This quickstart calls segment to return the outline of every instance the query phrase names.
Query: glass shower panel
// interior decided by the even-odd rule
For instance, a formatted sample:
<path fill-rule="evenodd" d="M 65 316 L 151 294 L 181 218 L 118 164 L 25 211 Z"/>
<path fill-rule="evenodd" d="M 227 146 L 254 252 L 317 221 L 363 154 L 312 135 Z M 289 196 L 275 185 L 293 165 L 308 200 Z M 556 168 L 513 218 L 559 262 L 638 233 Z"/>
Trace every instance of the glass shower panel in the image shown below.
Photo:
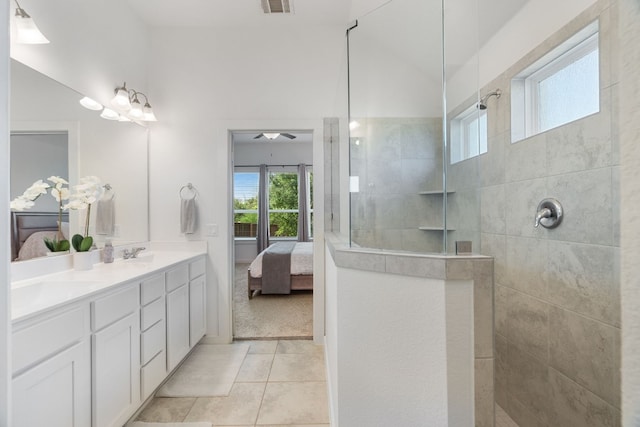
<path fill-rule="evenodd" d="M 471 241 L 473 253 L 480 253 L 481 198 L 481 177 L 480 172 L 491 144 L 487 139 L 487 117 L 494 112 L 481 105 L 478 89 L 479 85 L 479 51 L 482 40 L 488 39 L 492 29 L 488 27 L 480 31 L 480 17 L 489 11 L 478 9 L 478 0 L 445 1 L 444 12 L 444 29 L 445 51 L 444 69 L 445 83 L 445 114 L 446 118 L 444 160 L 446 194 L 443 196 L 447 214 L 445 220 L 447 231 L 445 239 L 447 253 L 456 253 L 456 241 Z M 463 149 L 464 156 L 456 155 L 452 156 L 451 147 Z M 488 108 L 495 104 L 491 101 L 487 101 Z"/>
<path fill-rule="evenodd" d="M 349 32 L 349 98 L 350 201 L 350 229 L 352 246 L 421 252 L 442 252 L 445 247 L 445 223 L 443 185 L 443 49 L 442 2 L 430 0 L 395 0 L 358 19 L 358 25 Z"/>

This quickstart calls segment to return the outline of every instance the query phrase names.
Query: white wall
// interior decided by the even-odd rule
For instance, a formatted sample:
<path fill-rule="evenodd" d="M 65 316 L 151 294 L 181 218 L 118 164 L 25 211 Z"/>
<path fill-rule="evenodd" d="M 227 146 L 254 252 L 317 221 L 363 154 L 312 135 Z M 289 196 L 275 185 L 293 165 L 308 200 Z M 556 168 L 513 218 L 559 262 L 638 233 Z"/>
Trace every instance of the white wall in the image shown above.
<path fill-rule="evenodd" d="M 11 356 L 12 352 L 11 337 L 10 307 L 11 303 L 10 292 L 10 262 L 9 193 L 9 44 L 8 35 L 5 31 L 0 34 L 0 135 L 4 136 L 0 140 L 0 224 L 4 224 L 0 233 L 2 244 L 0 248 L 0 260 L 6 260 L 0 263 L 0 427 L 9 427 L 11 418 Z M 8 14 L 9 2 L 5 0 L 0 0 L 0 27 L 7 29 L 9 16 Z"/>
<path fill-rule="evenodd" d="M 308 129 L 313 131 L 314 159 L 322 160 L 322 118 L 331 114 L 344 39 L 344 29 L 336 27 L 282 28 L 265 27 L 218 30 L 192 29 L 155 29 L 152 40 L 150 84 L 156 99 L 154 106 L 160 121 L 152 129 L 150 148 L 151 204 L 151 236 L 153 240 L 207 239 L 210 253 L 209 276 L 209 309 L 207 337 L 225 342 L 231 339 L 230 305 L 233 249 L 231 238 L 231 176 L 229 131 L 249 129 Z M 193 237 L 180 236 L 177 190 L 188 181 L 198 188 L 201 224 L 218 224 L 220 232 L 217 237 L 204 235 L 202 228 Z M 317 169 L 314 193 L 322 196 L 323 170 Z M 323 213 L 323 197 L 316 197 L 314 207 L 318 213 Z M 316 239 L 323 240 L 321 227 L 316 227 Z M 323 215 L 316 215 L 317 224 L 323 224 Z"/>
<path fill-rule="evenodd" d="M 131 10 L 126 0 L 116 0 L 105 2 L 76 0 L 34 1 L 22 6 L 34 19 L 40 29 L 50 41 L 48 45 L 20 45 L 11 43 L 11 56 L 23 63 L 76 90 L 106 105 L 114 95 L 114 88 L 126 81 L 128 87 L 141 91 L 150 96 L 153 105 L 153 94 L 147 93 L 148 39 L 147 29 Z"/>
<path fill-rule="evenodd" d="M 526 54 L 568 23 L 568 22 L 595 2 L 595 0 L 568 0 L 560 2 L 552 0 L 536 0 L 527 2 L 520 11 L 499 30 L 485 45 L 480 48 L 479 57 L 475 57 L 461 70 L 447 81 L 447 100 L 449 107 L 455 107 L 474 93 L 477 88 L 482 87 L 501 74 Z M 477 76 L 478 87 L 476 81 L 469 82 L 469 76 Z"/>

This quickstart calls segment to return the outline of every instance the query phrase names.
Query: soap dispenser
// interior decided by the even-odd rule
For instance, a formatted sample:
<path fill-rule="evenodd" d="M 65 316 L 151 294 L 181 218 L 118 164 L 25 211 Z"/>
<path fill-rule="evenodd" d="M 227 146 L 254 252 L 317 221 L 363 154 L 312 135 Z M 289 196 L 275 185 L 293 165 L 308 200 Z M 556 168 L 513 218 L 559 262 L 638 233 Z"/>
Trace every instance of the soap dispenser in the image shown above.
<path fill-rule="evenodd" d="M 107 240 L 104 247 L 103 252 L 103 262 L 106 263 L 112 263 L 114 260 L 114 250 L 112 244 L 110 240 Z"/>

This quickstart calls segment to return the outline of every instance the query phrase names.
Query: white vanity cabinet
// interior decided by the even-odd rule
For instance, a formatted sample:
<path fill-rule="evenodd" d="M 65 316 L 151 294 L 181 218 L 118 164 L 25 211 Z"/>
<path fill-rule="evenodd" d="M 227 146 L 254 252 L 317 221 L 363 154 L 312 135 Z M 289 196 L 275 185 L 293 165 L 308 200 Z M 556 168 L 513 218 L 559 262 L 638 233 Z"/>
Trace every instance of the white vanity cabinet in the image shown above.
<path fill-rule="evenodd" d="M 109 295 L 100 298 L 92 302 L 92 328 L 94 332 L 92 338 L 92 427 L 107 427 L 125 424 L 128 419 L 141 403 L 140 386 L 140 339 L 139 304 L 139 284 L 135 282 Z"/>
<path fill-rule="evenodd" d="M 183 264 L 166 272 L 166 293 L 167 337 L 167 371 L 171 372 L 188 353 L 190 349 L 189 330 L 189 264 Z"/>
<path fill-rule="evenodd" d="M 189 311 L 190 317 L 190 347 L 195 346 L 199 340 L 203 337 L 206 331 L 206 278 L 205 274 L 206 268 L 205 259 L 201 258 L 189 264 Z"/>
<path fill-rule="evenodd" d="M 165 273 L 160 273 L 142 281 L 140 286 L 141 304 L 141 332 L 140 336 L 141 350 L 141 399 L 145 401 L 167 376 L 166 365 L 166 338 Z"/>
<path fill-rule="evenodd" d="M 13 338 L 13 426 L 20 427 L 46 426 L 51 427 L 82 427 L 89 426 L 91 422 L 91 388 L 89 322 L 89 304 L 84 304 L 66 308 L 14 325 Z"/>

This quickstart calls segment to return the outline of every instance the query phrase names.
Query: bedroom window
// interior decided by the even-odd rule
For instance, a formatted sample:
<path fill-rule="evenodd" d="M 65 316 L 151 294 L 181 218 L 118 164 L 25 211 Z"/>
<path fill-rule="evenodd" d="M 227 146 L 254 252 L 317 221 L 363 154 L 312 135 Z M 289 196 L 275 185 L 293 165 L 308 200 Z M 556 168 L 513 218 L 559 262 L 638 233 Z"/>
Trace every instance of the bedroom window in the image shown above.
<path fill-rule="evenodd" d="M 259 174 L 256 170 L 255 172 L 234 172 L 234 234 L 236 238 L 248 238 L 257 236 L 258 200 L 258 190 Z"/>
<path fill-rule="evenodd" d="M 297 171 L 279 167 L 277 171 L 269 171 L 269 235 L 273 238 L 279 238 L 290 239 L 297 238 L 297 230 L 300 211 L 298 204 L 299 190 L 299 183 Z M 259 171 L 243 171 L 234 173 L 234 234 L 236 238 L 255 238 L 257 234 L 259 190 Z M 307 168 L 307 204 L 309 208 L 307 214 L 309 229 L 309 236 L 313 235 L 312 223 L 313 219 L 313 197 L 312 190 L 313 174 L 310 168 Z"/>

